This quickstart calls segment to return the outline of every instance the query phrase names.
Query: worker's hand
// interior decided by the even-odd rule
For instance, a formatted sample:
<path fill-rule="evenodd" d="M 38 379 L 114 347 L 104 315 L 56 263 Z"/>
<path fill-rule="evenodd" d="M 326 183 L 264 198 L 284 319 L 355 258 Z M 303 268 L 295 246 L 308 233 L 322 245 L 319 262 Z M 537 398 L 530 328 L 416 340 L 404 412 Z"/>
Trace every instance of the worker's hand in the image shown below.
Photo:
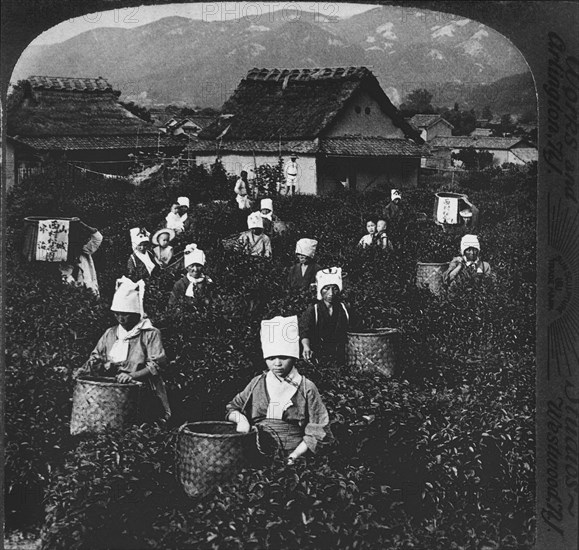
<path fill-rule="evenodd" d="M 73 222 L 80 222 L 80 218 L 78 217 L 72 217 L 71 220 Z"/>
<path fill-rule="evenodd" d="M 303 359 L 307 361 L 309 361 L 311 360 L 313 356 L 313 352 L 309 346 L 304 346 L 303 353 Z"/>
<path fill-rule="evenodd" d="M 131 383 L 133 380 L 132 376 L 128 373 L 122 372 L 118 374 L 117 374 L 116 378 L 117 382 L 122 383 L 122 384 Z"/>
<path fill-rule="evenodd" d="M 248 433 L 250 430 L 250 425 L 247 419 L 244 415 L 240 415 L 239 421 L 237 422 L 236 431 L 240 433 Z"/>

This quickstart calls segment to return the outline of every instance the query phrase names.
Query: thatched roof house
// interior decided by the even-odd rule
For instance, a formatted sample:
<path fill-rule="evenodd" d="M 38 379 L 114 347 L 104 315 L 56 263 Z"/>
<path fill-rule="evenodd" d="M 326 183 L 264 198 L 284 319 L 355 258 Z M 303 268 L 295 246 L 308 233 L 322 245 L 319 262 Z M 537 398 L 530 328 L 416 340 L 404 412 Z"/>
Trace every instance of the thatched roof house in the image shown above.
<path fill-rule="evenodd" d="M 14 93 L 8 113 L 8 140 L 16 174 L 27 167 L 38 166 L 48 158 L 63 158 L 104 172 L 121 173 L 129 167 L 128 154 L 141 152 L 150 153 L 160 150 L 167 155 L 178 154 L 184 147 L 183 141 L 160 135 L 156 127 L 132 114 L 118 102 L 119 93 L 105 78 L 69 78 L 42 76 L 30 76 Z"/>
<path fill-rule="evenodd" d="M 365 67 L 340 67 L 304 69 L 251 69 L 225 104 L 219 118 L 198 135 L 199 140 L 190 144 L 190 152 L 202 163 L 212 163 L 219 156 L 227 170 L 238 173 L 242 169 L 250 170 L 261 164 L 276 164 L 280 156 L 299 155 L 298 190 L 303 193 L 317 193 L 331 191 L 345 181 L 350 186 L 362 190 L 380 183 L 395 186 L 416 185 L 420 156 L 425 155 L 419 132 L 411 127 L 391 102 L 370 70 Z"/>

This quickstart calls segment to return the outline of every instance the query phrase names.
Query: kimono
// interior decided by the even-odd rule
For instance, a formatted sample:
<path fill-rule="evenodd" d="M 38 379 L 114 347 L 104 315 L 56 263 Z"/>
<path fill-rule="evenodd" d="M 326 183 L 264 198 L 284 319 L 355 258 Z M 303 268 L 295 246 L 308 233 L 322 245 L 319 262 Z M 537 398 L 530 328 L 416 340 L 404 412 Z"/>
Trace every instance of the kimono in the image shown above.
<path fill-rule="evenodd" d="M 162 407 L 162 414 L 165 418 L 169 418 L 171 414 L 165 385 L 161 376 L 161 371 L 168 363 L 162 343 L 160 331 L 151 324 L 150 320 L 143 318 L 125 337 L 123 343 L 128 342 L 128 349 L 126 359 L 113 365 L 107 370 L 104 364 L 115 358 L 111 354 L 113 347 L 119 341 L 119 325 L 107 329 L 90 355 L 86 363 L 77 371 L 77 375 L 106 376 L 110 377 L 122 372 L 132 373 L 146 368 L 150 374 L 148 378 L 142 380 L 150 392 L 150 396 L 156 396 L 156 404 Z"/>
<path fill-rule="evenodd" d="M 244 180 L 240 177 L 236 182 L 234 189 L 234 191 L 236 194 L 236 200 L 238 204 L 239 209 L 243 209 L 242 210 L 251 208 L 251 203 L 250 199 L 248 195 L 249 189 L 249 183 Z"/>
<path fill-rule="evenodd" d="M 99 231 L 96 231 L 82 247 L 81 252 L 78 257 L 78 261 L 76 266 L 64 263 L 60 268 L 64 281 L 68 283 L 77 283 L 82 284 L 93 291 L 99 297 L 99 290 L 96 270 L 92 256 L 98 249 L 102 243 L 103 237 Z"/>
<path fill-rule="evenodd" d="M 482 261 L 480 258 L 468 265 L 467 262 L 463 256 L 457 256 L 451 260 L 449 267 L 443 275 L 443 282 L 448 285 L 480 276 L 491 275 L 491 270 L 490 265 L 486 262 Z"/>
<path fill-rule="evenodd" d="M 375 235 L 373 234 L 367 234 L 362 237 L 358 243 L 358 246 L 361 246 L 362 248 L 366 248 L 371 246 L 375 244 Z"/>
<path fill-rule="evenodd" d="M 400 225 L 404 218 L 406 213 L 404 207 L 392 201 L 384 207 L 383 212 L 384 217 L 388 223 L 388 227 L 396 226 Z"/>
<path fill-rule="evenodd" d="M 393 246 L 391 241 L 385 231 L 381 231 L 376 234 L 375 239 L 375 245 L 384 250 L 393 250 Z"/>
<path fill-rule="evenodd" d="M 169 246 L 162 248 L 159 246 L 155 246 L 153 249 L 153 253 L 157 261 L 161 267 L 167 267 L 173 256 L 173 247 Z"/>
<path fill-rule="evenodd" d="M 213 285 L 212 279 L 205 275 L 197 281 L 193 280 L 189 275 L 185 275 L 183 278 L 176 282 L 170 295 L 168 305 L 171 307 L 182 303 L 198 304 L 204 301 L 207 302 L 211 300 Z"/>
<path fill-rule="evenodd" d="M 270 399 L 267 388 L 267 377 L 274 376 L 271 372 L 264 373 L 252 379 L 243 391 L 236 395 L 226 407 L 226 419 L 232 411 L 238 411 L 247 417 L 251 425 L 260 425 L 275 432 L 285 451 L 289 455 L 303 440 L 311 453 L 316 453 L 320 445 L 327 444 L 333 440 L 329 427 L 329 414 L 314 383 L 305 377 L 298 374 L 294 367 L 286 378 L 287 379 L 296 373 L 300 379 L 296 390 L 291 397 L 291 403 L 281 413 L 281 419 L 276 420 L 268 417 L 270 409 Z"/>
<path fill-rule="evenodd" d="M 148 279 L 151 275 L 155 274 L 159 269 L 159 265 L 151 252 L 148 251 L 144 253 L 147 254 L 154 266 L 154 267 L 150 273 L 145 264 L 135 253 L 131 254 L 127 263 L 127 275 L 131 280 L 135 282 Z"/>
<path fill-rule="evenodd" d="M 256 235 L 250 230 L 244 232 L 239 236 L 237 244 L 238 248 L 252 256 L 259 256 L 271 258 L 272 252 L 271 242 L 268 236 L 263 233 L 259 235 Z"/>
<path fill-rule="evenodd" d="M 308 338 L 312 350 L 317 358 L 323 358 L 327 360 L 334 360 L 341 364 L 345 363 L 345 346 L 347 338 L 347 334 L 357 323 L 356 318 L 352 319 L 352 312 L 341 302 L 334 303 L 331 317 L 324 302 L 320 300 L 314 304 L 310 305 L 299 318 L 299 329 L 300 339 Z"/>
<path fill-rule="evenodd" d="M 308 288 L 311 284 L 315 284 L 316 280 L 316 273 L 322 269 L 317 263 L 310 263 L 306 264 L 306 269 L 304 274 L 302 276 L 302 264 L 296 263 L 289 269 L 287 282 L 290 289 L 294 290 Z"/>

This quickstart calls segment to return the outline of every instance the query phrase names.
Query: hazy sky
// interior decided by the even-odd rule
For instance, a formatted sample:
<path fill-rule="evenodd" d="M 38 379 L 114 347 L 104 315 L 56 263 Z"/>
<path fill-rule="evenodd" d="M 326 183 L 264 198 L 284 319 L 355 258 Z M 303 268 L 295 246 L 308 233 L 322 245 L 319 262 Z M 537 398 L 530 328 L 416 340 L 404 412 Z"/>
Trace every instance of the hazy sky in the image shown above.
<path fill-rule="evenodd" d="M 173 4 L 158 6 L 144 6 L 99 12 L 68 20 L 41 34 L 31 45 L 40 45 L 61 42 L 70 38 L 80 33 L 100 27 L 106 27 L 129 28 L 150 23 L 161 18 L 171 16 L 179 16 L 210 21 L 222 20 L 230 21 L 243 17 L 254 17 L 258 19 L 266 18 L 271 13 L 278 10 L 288 10 L 288 16 L 294 17 L 298 10 L 327 16 L 348 17 L 378 7 L 374 5 L 358 5 L 333 2 L 206 2 L 193 4 Z"/>

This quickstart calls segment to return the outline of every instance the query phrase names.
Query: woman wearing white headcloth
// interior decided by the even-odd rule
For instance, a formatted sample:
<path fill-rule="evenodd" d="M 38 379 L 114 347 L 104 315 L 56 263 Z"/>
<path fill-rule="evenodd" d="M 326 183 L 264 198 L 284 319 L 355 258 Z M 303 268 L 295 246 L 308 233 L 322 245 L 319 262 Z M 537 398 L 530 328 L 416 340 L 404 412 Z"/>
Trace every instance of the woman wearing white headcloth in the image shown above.
<path fill-rule="evenodd" d="M 481 260 L 480 255 L 481 248 L 477 235 L 469 235 L 462 236 L 461 243 L 461 255 L 452 259 L 447 270 L 443 275 L 443 282 L 448 285 L 459 281 L 492 274 L 491 269 L 489 264 Z"/>
<path fill-rule="evenodd" d="M 341 268 L 335 267 L 321 270 L 316 275 L 317 297 L 318 301 L 307 308 L 300 318 L 299 329 L 303 350 L 303 358 L 308 361 L 313 358 L 330 362 L 334 361 L 342 365 L 345 361 L 345 347 L 347 336 L 347 332 L 357 325 L 357 317 L 353 311 L 345 306 L 341 300 L 341 292 L 343 287 Z"/>
<path fill-rule="evenodd" d="M 281 443 L 290 463 L 307 452 L 316 453 L 320 444 L 331 442 L 332 438 L 329 428 L 329 415 L 315 384 L 299 373 L 295 366 L 299 356 L 299 338 L 297 317 L 277 317 L 261 322 L 261 337 L 263 356 L 268 368 L 267 372 L 252 379 L 245 389 L 235 397 L 226 407 L 228 420 L 236 423 L 238 432 L 248 432 L 253 424 L 273 433 L 275 440 Z"/>
<path fill-rule="evenodd" d="M 308 288 L 313 284 L 315 285 L 315 279 L 316 275 L 321 268 L 314 259 L 318 243 L 315 239 L 303 238 L 297 241 L 295 251 L 297 262 L 289 269 L 287 282 L 290 290 L 298 290 Z"/>
<path fill-rule="evenodd" d="M 164 418 L 168 418 L 171 414 L 164 382 L 161 377 L 161 371 L 168 363 L 161 340 L 160 331 L 154 327 L 149 319 L 143 315 L 144 284 L 142 280 L 136 283 L 125 277 L 118 279 L 111 307 L 118 324 L 106 330 L 84 365 L 76 371 L 75 377 L 82 375 L 113 377 L 120 383 L 143 382 L 156 396 L 159 412 Z"/>
<path fill-rule="evenodd" d="M 201 250 L 193 243 L 186 246 L 184 252 L 184 265 L 187 272 L 185 276 L 175 283 L 169 301 L 169 306 L 174 306 L 182 302 L 194 304 L 198 304 L 202 302 L 208 304 L 211 298 L 213 282 L 204 272 L 204 268 L 206 261 L 205 253 Z"/>
<path fill-rule="evenodd" d="M 132 228 L 130 231 L 131 240 L 133 251 L 127 263 L 127 276 L 133 281 L 146 280 L 160 267 L 159 264 L 149 249 L 150 238 L 150 234 L 145 228 Z"/>
<path fill-rule="evenodd" d="M 257 256 L 270 258 L 272 254 L 271 240 L 263 231 L 263 219 L 260 212 L 254 212 L 247 217 L 248 230 L 241 233 L 237 242 L 237 248 L 252 256 Z"/>

